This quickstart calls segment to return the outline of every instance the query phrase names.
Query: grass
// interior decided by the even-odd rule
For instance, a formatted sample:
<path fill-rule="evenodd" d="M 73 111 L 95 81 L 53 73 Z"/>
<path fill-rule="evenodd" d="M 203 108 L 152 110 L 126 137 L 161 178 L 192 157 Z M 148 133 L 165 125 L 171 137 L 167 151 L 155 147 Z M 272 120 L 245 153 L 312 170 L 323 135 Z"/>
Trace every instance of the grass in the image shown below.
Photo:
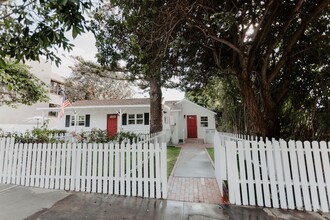
<path fill-rule="evenodd" d="M 213 162 L 214 162 L 214 148 L 206 148 L 208 152 L 208 153 L 210 156 Z"/>
<path fill-rule="evenodd" d="M 168 146 L 167 149 L 167 177 L 169 177 L 173 169 L 176 162 L 178 156 L 180 152 L 181 148 L 180 148 L 173 146 Z"/>

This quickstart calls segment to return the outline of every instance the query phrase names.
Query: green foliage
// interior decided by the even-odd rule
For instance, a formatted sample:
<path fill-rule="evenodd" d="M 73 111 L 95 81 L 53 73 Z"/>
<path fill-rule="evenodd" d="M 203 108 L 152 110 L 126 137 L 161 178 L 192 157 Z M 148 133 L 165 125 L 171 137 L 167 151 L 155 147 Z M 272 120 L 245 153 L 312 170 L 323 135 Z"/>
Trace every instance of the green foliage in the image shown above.
<path fill-rule="evenodd" d="M 66 134 L 66 130 L 50 130 L 45 127 L 41 127 L 43 128 L 35 128 L 31 131 L 27 130 L 26 132 L 22 133 L 10 133 L 0 132 L 0 137 L 11 137 L 15 138 L 15 142 L 18 143 L 52 143 L 59 142 L 59 140 L 55 137 Z"/>
<path fill-rule="evenodd" d="M 3 68 L 3 59 L 9 57 L 18 61 L 33 60 L 38 60 L 40 55 L 43 55 L 57 64 L 61 61 L 57 56 L 54 48 L 62 47 L 66 50 L 71 50 L 73 45 L 69 43 L 69 39 L 64 34 L 68 31 L 72 31 L 72 37 L 74 38 L 79 34 L 84 33 L 86 21 L 83 15 L 84 11 L 91 8 L 92 4 L 90 0 L 79 1 L 73 0 L 58 1 L 30 0 L 22 1 L 4 1 L 0 2 L 0 62 L 0 68 Z"/>
<path fill-rule="evenodd" d="M 85 132 L 77 133 L 73 132 L 70 134 L 74 137 L 77 142 L 94 143 L 104 143 L 116 141 L 117 142 L 128 141 L 132 142 L 137 140 L 139 136 L 132 132 L 119 132 L 115 134 L 117 135 L 111 136 L 109 137 L 106 130 L 99 129 L 93 128 L 91 132 Z"/>
<path fill-rule="evenodd" d="M 46 87 L 45 83 L 30 73 L 28 67 L 21 64 L 8 61 L 3 61 L 7 64 L 0 69 L 0 106 L 4 104 L 9 105 L 23 104 L 30 105 L 33 103 L 40 101 L 47 101 L 48 99 Z"/>

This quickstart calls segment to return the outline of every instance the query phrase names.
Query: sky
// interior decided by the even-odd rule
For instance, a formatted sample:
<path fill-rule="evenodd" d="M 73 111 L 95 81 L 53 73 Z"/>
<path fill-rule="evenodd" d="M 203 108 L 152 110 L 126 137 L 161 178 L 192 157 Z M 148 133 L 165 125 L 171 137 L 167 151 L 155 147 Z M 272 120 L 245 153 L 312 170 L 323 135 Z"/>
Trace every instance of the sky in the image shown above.
<path fill-rule="evenodd" d="M 54 63 L 52 66 L 52 71 L 62 76 L 67 77 L 71 74 L 71 69 L 68 67 L 74 65 L 73 59 L 69 56 L 80 56 L 87 60 L 96 61 L 95 56 L 97 52 L 97 48 L 95 46 L 95 39 L 92 33 L 88 32 L 79 36 L 75 39 L 71 39 L 71 43 L 75 45 L 72 51 L 68 52 L 62 49 L 58 49 L 58 54 L 62 61 L 60 66 L 58 68 Z M 165 100 L 180 100 L 184 98 L 184 92 L 174 89 L 167 89 L 163 88 L 162 90 L 163 96 Z M 149 97 L 148 93 L 144 93 L 141 89 L 135 88 L 136 92 L 134 98 L 138 98 Z"/>

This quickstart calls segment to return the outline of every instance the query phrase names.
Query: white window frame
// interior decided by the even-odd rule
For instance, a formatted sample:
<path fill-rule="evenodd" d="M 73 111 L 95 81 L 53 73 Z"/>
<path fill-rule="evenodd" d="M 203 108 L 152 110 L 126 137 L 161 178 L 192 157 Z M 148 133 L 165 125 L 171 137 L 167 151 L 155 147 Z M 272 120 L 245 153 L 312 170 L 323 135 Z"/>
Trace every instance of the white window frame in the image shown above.
<path fill-rule="evenodd" d="M 70 126 L 75 126 L 76 122 L 76 115 L 71 115 L 70 122 Z"/>
<path fill-rule="evenodd" d="M 200 126 L 203 127 L 208 127 L 208 116 L 201 116 L 200 119 Z"/>
<path fill-rule="evenodd" d="M 128 114 L 127 118 L 128 122 L 127 124 L 130 125 L 135 125 L 136 123 L 136 114 Z M 129 116 L 134 116 L 132 118 Z"/>
<path fill-rule="evenodd" d="M 138 113 L 140 114 L 136 114 L 136 124 L 139 125 L 143 125 L 144 123 L 144 114 L 142 113 Z M 137 117 L 140 116 L 142 117 Z"/>
<path fill-rule="evenodd" d="M 86 120 L 86 119 L 85 115 L 79 115 L 78 118 L 77 122 L 78 126 L 85 126 Z M 79 119 L 83 118 L 82 119 L 82 120 Z"/>

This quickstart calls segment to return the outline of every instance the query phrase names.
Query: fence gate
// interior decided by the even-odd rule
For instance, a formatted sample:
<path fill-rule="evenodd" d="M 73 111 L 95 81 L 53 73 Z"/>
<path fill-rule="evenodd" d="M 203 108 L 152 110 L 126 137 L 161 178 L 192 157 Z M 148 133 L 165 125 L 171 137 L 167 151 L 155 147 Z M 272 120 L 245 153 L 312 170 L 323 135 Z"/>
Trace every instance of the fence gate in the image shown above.
<path fill-rule="evenodd" d="M 217 180 L 220 186 L 225 179 L 228 182 L 229 200 L 231 204 L 244 205 L 252 205 L 288 209 L 297 209 L 301 210 L 329 212 L 330 206 L 330 142 L 311 142 L 291 141 L 287 142 L 283 140 L 262 141 L 248 140 L 224 136 L 217 134 L 215 136 L 215 146 L 216 174 Z"/>
<path fill-rule="evenodd" d="M 155 198 L 167 198 L 167 172 L 166 143 L 158 143 L 144 142 L 128 144 L 130 143 L 63 143 L 27 144 L 15 143 L 15 140 L 11 138 L 2 138 L 0 141 L 0 183 L 14 184 L 54 189 L 61 189 L 74 191 L 93 192 L 109 194 Z"/>

